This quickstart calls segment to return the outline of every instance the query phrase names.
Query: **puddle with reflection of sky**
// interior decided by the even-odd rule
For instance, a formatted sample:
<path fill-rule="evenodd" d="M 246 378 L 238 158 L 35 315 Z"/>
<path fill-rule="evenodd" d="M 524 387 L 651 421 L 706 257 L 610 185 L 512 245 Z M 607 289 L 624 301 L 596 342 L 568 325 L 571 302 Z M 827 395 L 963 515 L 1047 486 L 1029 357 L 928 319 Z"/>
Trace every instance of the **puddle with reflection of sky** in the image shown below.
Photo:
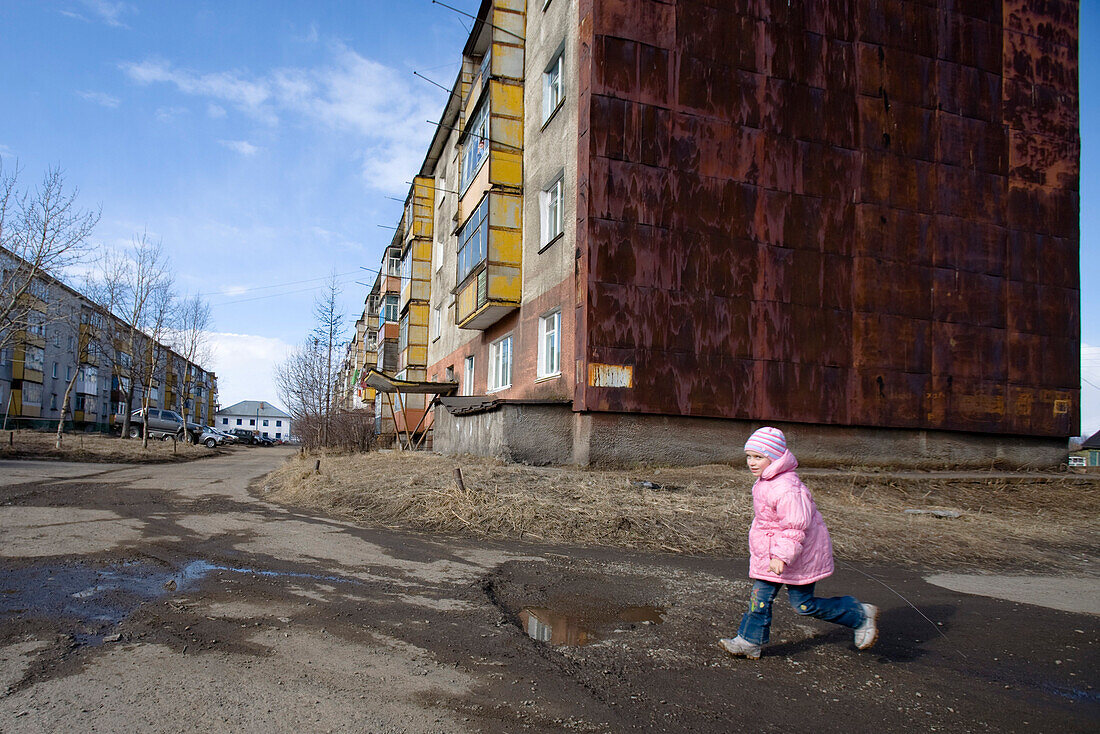
<path fill-rule="evenodd" d="M 97 645 L 145 602 L 196 589 L 211 573 L 232 573 L 272 579 L 297 579 L 321 582 L 362 585 L 360 581 L 343 577 L 215 564 L 201 560 L 192 561 L 178 569 L 151 561 L 129 560 L 110 563 L 69 562 L 33 564 L 16 568 L 0 568 L 0 618 L 12 621 L 46 619 L 57 622 L 62 632 L 70 634 L 80 644 Z"/>
<path fill-rule="evenodd" d="M 632 629 L 642 625 L 659 624 L 663 621 L 664 609 L 648 606 L 636 606 L 621 608 L 610 608 L 594 606 L 586 609 L 563 611 L 541 607 L 527 607 L 520 610 L 517 615 L 522 629 L 533 639 L 557 646 L 582 646 L 599 640 L 612 630 L 621 631 Z"/>

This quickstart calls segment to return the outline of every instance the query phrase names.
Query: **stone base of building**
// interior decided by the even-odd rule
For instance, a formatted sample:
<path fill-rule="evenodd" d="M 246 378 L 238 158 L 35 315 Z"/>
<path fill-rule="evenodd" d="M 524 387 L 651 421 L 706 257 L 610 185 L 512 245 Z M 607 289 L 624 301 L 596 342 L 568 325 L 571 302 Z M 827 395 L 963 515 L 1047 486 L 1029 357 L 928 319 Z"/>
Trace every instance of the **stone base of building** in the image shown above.
<path fill-rule="evenodd" d="M 536 465 L 569 464 L 602 467 L 653 465 L 687 466 L 714 463 L 738 463 L 744 461 L 743 444 L 751 432 L 762 425 L 774 425 L 785 432 L 790 447 L 802 466 L 864 466 L 902 468 L 1053 469 L 1065 464 L 1068 453 L 1067 439 L 904 429 L 888 429 L 613 413 L 574 413 L 568 405 L 503 402 L 484 412 L 456 416 L 437 406 L 433 439 L 436 452 L 448 454 L 471 454 Z"/>

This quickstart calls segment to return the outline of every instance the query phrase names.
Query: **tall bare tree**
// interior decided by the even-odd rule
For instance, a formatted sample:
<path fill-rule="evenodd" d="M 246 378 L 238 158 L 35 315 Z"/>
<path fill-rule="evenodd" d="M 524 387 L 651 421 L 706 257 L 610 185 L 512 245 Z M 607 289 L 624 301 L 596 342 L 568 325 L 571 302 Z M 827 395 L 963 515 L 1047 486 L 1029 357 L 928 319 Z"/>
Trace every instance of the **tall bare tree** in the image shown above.
<path fill-rule="evenodd" d="M 196 380 L 195 366 L 208 363 L 212 356 L 212 352 L 209 334 L 212 322 L 209 304 L 198 295 L 176 301 L 172 316 L 170 339 L 174 349 L 184 360 L 181 390 L 181 411 L 186 426 L 191 412 L 189 404 Z M 191 431 L 185 431 L 186 441 L 191 442 Z"/>
<path fill-rule="evenodd" d="M 98 302 L 121 321 L 114 324 L 113 345 L 117 354 L 114 372 L 119 382 L 119 388 L 125 395 L 125 407 L 122 418 L 122 435 L 129 438 L 131 431 L 131 415 L 138 385 L 145 386 L 146 360 L 154 355 L 148 342 L 154 336 L 151 332 L 159 330 L 162 336 L 167 322 L 167 311 L 161 312 L 158 306 L 170 301 L 163 296 L 171 291 L 168 260 L 159 241 L 151 241 L 146 232 L 134 237 L 128 251 L 107 253 L 99 260 L 95 292 Z M 147 392 L 142 396 L 143 407 L 147 407 Z M 146 427 L 143 419 L 143 436 Z"/>
<path fill-rule="evenodd" d="M 139 364 L 139 373 L 143 387 L 142 402 L 142 444 L 145 449 L 148 444 L 148 431 L 149 411 L 153 386 L 157 374 L 161 373 L 162 365 L 167 369 L 169 357 L 168 351 L 163 345 L 169 325 L 175 299 L 170 275 L 166 272 L 151 290 L 143 325 L 142 355 Z M 185 422 L 183 430 L 184 438 L 189 433 Z"/>
<path fill-rule="evenodd" d="M 321 438 L 323 444 L 327 444 L 330 420 L 334 407 L 334 391 L 337 365 L 334 365 L 344 334 L 344 321 L 345 315 L 338 302 L 342 291 L 334 270 L 325 285 L 321 295 L 315 299 L 313 312 L 317 322 L 313 332 L 318 344 L 324 348 L 324 406 L 321 418 L 322 433 Z"/>
<path fill-rule="evenodd" d="M 4 172 L 0 163 L 0 350 L 9 345 L 22 334 L 65 315 L 50 312 L 42 295 L 48 277 L 62 279 L 69 267 L 83 259 L 91 248 L 90 237 L 100 217 L 100 212 L 80 209 L 76 206 L 77 189 L 67 190 L 63 172 L 57 167 L 48 169 L 39 185 L 32 190 L 20 190 L 18 181 L 20 171 Z"/>

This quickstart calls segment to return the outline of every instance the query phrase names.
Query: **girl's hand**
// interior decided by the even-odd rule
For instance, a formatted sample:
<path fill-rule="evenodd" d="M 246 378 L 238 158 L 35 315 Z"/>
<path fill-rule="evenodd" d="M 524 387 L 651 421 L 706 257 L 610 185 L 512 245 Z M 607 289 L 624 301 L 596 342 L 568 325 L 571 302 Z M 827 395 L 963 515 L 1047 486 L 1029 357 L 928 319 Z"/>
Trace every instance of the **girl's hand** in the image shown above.
<path fill-rule="evenodd" d="M 782 575 L 784 570 L 785 566 L 784 562 L 780 559 L 774 557 L 770 559 L 769 570 L 773 573 L 777 575 Z"/>

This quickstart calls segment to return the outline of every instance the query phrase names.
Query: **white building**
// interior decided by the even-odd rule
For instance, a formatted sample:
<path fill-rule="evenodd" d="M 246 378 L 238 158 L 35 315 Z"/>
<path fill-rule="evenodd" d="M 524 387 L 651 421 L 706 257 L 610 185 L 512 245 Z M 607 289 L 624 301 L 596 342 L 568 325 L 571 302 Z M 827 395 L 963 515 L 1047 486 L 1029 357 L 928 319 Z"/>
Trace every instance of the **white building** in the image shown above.
<path fill-rule="evenodd" d="M 277 440 L 287 440 L 291 435 L 291 418 L 288 414 L 269 402 L 245 400 L 216 412 L 214 426 L 223 430 L 244 429 Z"/>

